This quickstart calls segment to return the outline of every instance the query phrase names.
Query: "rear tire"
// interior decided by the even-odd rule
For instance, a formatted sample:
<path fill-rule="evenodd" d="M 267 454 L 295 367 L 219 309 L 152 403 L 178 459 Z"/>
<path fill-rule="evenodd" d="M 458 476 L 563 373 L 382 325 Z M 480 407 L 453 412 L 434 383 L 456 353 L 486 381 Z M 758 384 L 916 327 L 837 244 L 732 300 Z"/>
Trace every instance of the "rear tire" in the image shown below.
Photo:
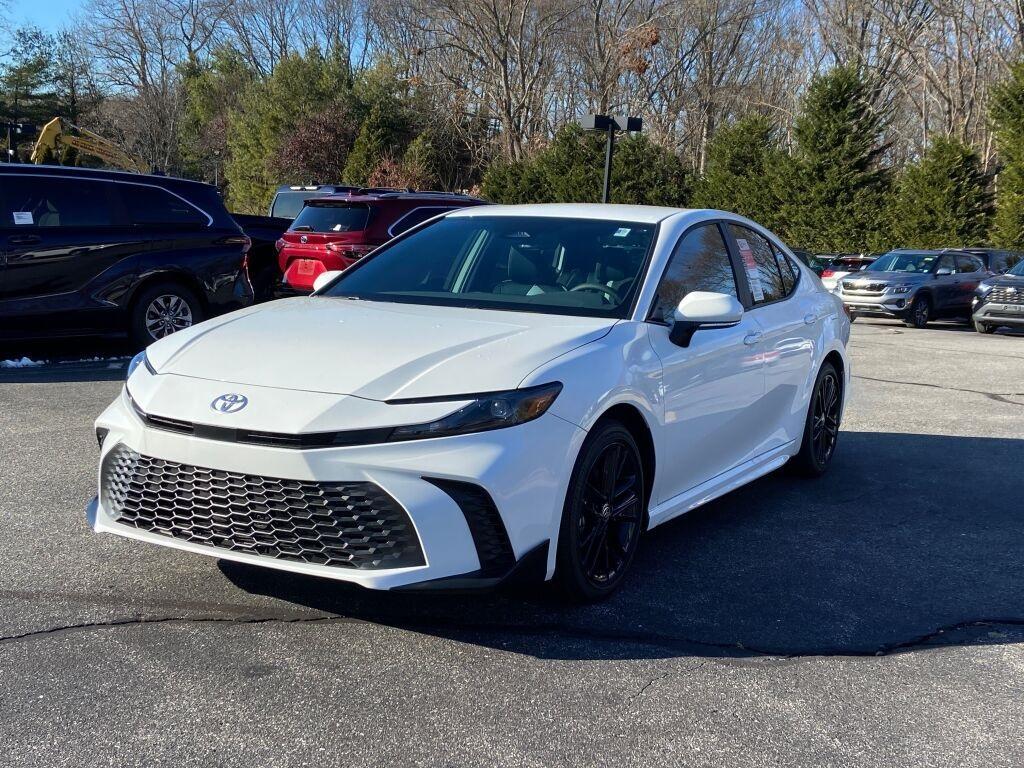
<path fill-rule="evenodd" d="M 930 298 L 926 296 L 918 296 L 913 301 L 908 311 L 904 321 L 907 326 L 922 329 L 926 328 L 931 317 L 932 308 Z"/>
<path fill-rule="evenodd" d="M 995 332 L 997 326 L 989 324 L 975 321 L 973 323 L 975 329 L 978 333 L 987 334 L 991 334 Z"/>
<path fill-rule="evenodd" d="M 170 282 L 161 282 L 145 287 L 133 300 L 129 321 L 129 332 L 134 342 L 140 346 L 144 347 L 178 330 L 190 327 L 204 319 L 203 306 L 194 292 L 180 283 Z"/>
<path fill-rule="evenodd" d="M 573 602 L 596 602 L 607 598 L 618 589 L 633 560 L 646 517 L 644 469 L 639 449 L 631 433 L 620 422 L 610 420 L 597 425 L 587 438 L 574 467 L 564 506 L 558 544 L 555 579 L 563 594 Z"/>
<path fill-rule="evenodd" d="M 842 379 L 832 362 L 824 362 L 817 377 L 808 410 L 800 451 L 792 461 L 793 469 L 806 477 L 819 477 L 826 472 L 834 454 L 838 439 L 843 397 Z"/>

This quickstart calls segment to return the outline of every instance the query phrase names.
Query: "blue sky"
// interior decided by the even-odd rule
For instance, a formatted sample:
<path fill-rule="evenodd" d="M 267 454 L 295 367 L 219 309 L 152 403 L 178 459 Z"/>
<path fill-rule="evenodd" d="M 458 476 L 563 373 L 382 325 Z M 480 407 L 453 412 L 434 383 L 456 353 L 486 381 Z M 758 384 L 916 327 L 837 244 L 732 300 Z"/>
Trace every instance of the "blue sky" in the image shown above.
<path fill-rule="evenodd" d="M 84 0 L 11 0 L 7 15 L 15 27 L 25 24 L 33 24 L 47 31 L 54 31 L 64 24 L 72 13 L 78 11 L 84 4 Z"/>

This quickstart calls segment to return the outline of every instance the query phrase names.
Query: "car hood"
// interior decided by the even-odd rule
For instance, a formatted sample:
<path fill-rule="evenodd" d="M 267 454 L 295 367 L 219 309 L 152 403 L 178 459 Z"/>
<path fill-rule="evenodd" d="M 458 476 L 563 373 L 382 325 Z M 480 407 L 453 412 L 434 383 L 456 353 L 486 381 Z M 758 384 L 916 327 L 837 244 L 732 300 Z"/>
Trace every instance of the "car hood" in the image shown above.
<path fill-rule="evenodd" d="M 300 297 L 256 306 L 183 330 L 152 345 L 148 350 L 149 361 L 157 372 L 225 382 L 384 400 L 467 394 L 516 388 L 534 369 L 563 354 L 606 335 L 616 320 L 380 302 L 368 302 L 326 297 Z"/>
<path fill-rule="evenodd" d="M 861 271 L 847 275 L 843 278 L 843 282 L 859 282 L 893 284 L 918 284 L 933 278 L 933 274 L 926 272 L 896 272 L 874 271 Z"/>
<path fill-rule="evenodd" d="M 983 286 L 1011 286 L 1019 288 L 1024 287 L 1024 276 L 1018 276 L 1010 274 L 1002 274 L 986 278 L 982 283 Z"/>

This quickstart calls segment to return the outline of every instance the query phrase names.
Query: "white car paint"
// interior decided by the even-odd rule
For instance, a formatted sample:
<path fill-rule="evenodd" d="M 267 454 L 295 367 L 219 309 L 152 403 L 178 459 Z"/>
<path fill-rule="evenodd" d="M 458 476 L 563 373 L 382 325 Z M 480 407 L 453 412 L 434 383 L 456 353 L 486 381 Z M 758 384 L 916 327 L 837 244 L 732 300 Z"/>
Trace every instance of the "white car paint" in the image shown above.
<path fill-rule="evenodd" d="M 672 343 L 667 326 L 646 320 L 657 286 L 676 241 L 695 224 L 717 220 L 738 222 L 780 243 L 773 235 L 749 220 L 722 211 L 598 205 L 468 207 L 447 216 L 550 216 L 658 223 L 659 230 L 635 304 L 627 318 L 617 319 L 363 301 L 314 295 L 256 306 L 194 326 L 155 343 L 147 352 L 154 374 L 141 364 L 130 376 L 125 391 L 98 417 L 97 428 L 105 431 L 100 462 L 118 444 L 164 460 L 230 472 L 316 482 L 370 481 L 395 498 L 409 515 L 422 544 L 426 564 L 409 568 L 360 570 L 273 559 L 201 545 L 120 524 L 97 502 L 90 513 L 94 529 L 202 554 L 354 582 L 381 590 L 470 573 L 480 565 L 465 517 L 450 496 L 422 479 L 426 476 L 469 482 L 483 487 L 494 499 L 517 559 L 548 541 L 546 577 L 553 576 L 558 532 L 571 471 L 588 432 L 611 407 L 635 408 L 649 429 L 657 456 L 648 519 L 651 528 L 779 467 L 797 453 L 817 372 L 827 354 L 839 355 L 844 375 L 844 395 L 849 392 L 848 320 L 838 299 L 823 289 L 811 271 L 791 258 L 801 277 L 788 299 L 744 311 L 734 326 L 696 332 L 687 348 Z M 547 412 L 535 420 L 506 429 L 412 441 L 300 450 L 218 441 L 158 430 L 143 422 L 128 396 L 146 414 L 209 425 L 293 434 L 386 427 L 436 420 L 471 402 L 474 394 L 533 386 L 559 381 L 564 388 Z M 246 396 L 249 406 L 236 413 L 215 413 L 209 404 L 228 391 Z M 388 400 L 464 395 L 464 400 L 394 404 Z"/>

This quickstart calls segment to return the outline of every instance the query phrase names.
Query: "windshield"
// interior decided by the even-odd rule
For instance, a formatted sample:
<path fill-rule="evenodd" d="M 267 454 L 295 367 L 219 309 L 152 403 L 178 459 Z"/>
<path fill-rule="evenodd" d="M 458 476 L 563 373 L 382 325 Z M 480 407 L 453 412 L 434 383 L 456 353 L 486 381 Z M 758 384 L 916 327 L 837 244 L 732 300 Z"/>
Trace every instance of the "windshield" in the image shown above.
<path fill-rule="evenodd" d="M 939 254 L 933 253 L 891 252 L 880 257 L 866 268 L 870 271 L 895 272 L 913 273 L 918 272 L 929 272 L 934 262 L 939 258 Z"/>
<path fill-rule="evenodd" d="M 305 200 L 325 194 L 327 193 L 312 191 L 286 191 L 277 193 L 273 201 L 270 213 L 271 217 L 278 217 L 294 219 L 301 210 L 304 204 Z"/>
<path fill-rule="evenodd" d="M 474 216 L 444 218 L 391 244 L 349 270 L 325 294 L 381 301 L 390 301 L 604 317 L 624 317 L 639 286 L 646 258 L 655 236 L 656 224 L 556 217 Z"/>
<path fill-rule="evenodd" d="M 1016 276 L 1020 276 L 1024 277 L 1024 260 L 1018 262 L 1011 268 L 1007 270 L 1006 274 L 1010 274 Z"/>
<path fill-rule="evenodd" d="M 322 233 L 360 231 L 366 228 L 369 209 L 365 204 L 326 205 L 314 203 L 304 207 L 295 219 L 289 230 L 294 231 L 320 232 Z"/>

